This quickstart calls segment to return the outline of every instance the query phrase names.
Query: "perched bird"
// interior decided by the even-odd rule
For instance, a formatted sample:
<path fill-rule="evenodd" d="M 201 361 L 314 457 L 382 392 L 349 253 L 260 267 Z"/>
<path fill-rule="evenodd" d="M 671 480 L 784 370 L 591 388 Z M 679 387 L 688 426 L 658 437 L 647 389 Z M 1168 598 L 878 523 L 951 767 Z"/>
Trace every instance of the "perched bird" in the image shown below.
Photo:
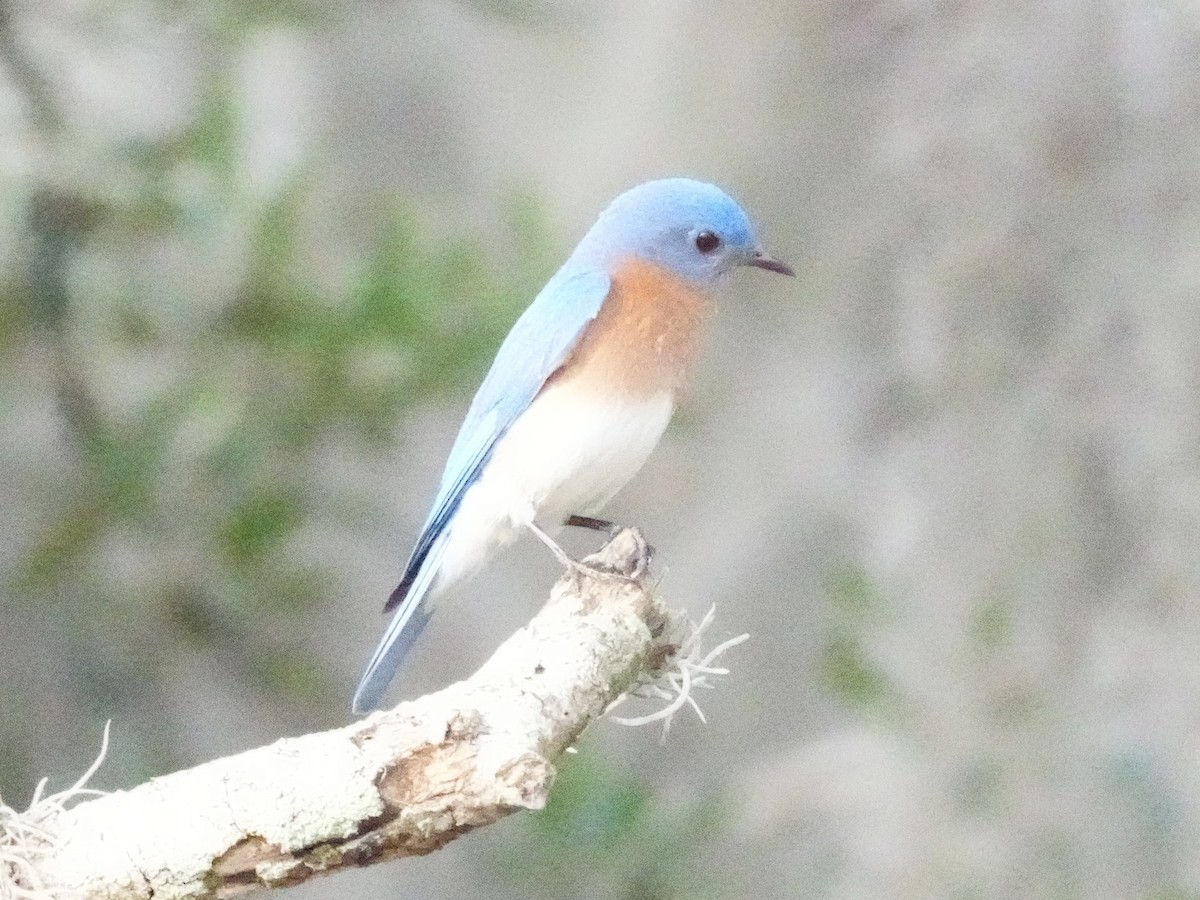
<path fill-rule="evenodd" d="M 548 532 L 564 524 L 606 525 L 592 517 L 638 472 L 665 430 L 683 374 L 695 352 L 700 331 L 721 281 L 734 267 L 751 266 L 791 276 L 792 269 L 764 253 L 742 208 L 716 186 L 683 177 L 646 182 L 620 195 L 608 207 L 510 330 L 472 403 L 451 450 L 436 498 L 397 588 L 384 606 L 393 616 L 359 683 L 352 705 L 357 714 L 376 708 L 395 671 L 430 619 L 429 599 L 478 570 L 497 549 L 529 529 L 566 564 L 573 562 Z"/>

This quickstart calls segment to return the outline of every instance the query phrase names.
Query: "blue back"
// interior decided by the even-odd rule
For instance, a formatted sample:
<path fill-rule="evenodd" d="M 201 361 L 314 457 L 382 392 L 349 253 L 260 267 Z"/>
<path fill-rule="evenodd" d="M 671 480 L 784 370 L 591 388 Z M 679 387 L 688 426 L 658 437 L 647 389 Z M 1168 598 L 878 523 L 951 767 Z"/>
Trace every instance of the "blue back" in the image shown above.
<path fill-rule="evenodd" d="M 563 363 L 585 326 L 596 316 L 609 290 L 610 280 L 602 271 L 580 268 L 567 264 L 551 279 L 510 330 L 470 407 L 449 454 L 438 493 L 401 582 L 385 606 L 386 611 L 398 604 L 433 542 L 450 521 L 468 487 L 476 480 L 497 441 L 532 401 L 550 375 Z"/>

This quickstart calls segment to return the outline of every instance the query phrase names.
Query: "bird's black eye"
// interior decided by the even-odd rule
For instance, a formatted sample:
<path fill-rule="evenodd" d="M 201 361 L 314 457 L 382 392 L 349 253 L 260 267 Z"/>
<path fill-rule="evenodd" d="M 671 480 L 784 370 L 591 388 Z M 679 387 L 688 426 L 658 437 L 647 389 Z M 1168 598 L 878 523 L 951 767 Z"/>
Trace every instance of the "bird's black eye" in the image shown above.
<path fill-rule="evenodd" d="M 694 242 L 697 249 L 703 254 L 708 254 L 713 252 L 719 247 L 721 242 L 719 237 L 712 232 L 705 230 L 696 235 Z"/>

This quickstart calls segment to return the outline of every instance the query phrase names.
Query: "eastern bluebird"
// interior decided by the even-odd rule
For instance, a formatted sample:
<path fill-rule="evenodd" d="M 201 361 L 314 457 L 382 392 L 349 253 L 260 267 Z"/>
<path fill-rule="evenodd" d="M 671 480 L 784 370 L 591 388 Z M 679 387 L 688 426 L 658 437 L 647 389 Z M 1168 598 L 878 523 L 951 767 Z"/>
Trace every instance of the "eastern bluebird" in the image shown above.
<path fill-rule="evenodd" d="M 523 529 L 529 529 L 565 563 L 571 560 L 546 530 L 569 524 L 598 524 L 592 517 L 638 472 L 665 430 L 684 371 L 695 353 L 700 328 L 711 308 L 716 288 L 735 266 L 752 266 L 792 276 L 792 269 L 764 253 L 743 210 L 716 186 L 688 179 L 674 178 L 644 183 L 615 198 L 511 329 L 475 397 L 450 452 L 435 501 L 398 585 L 384 607 L 395 612 L 359 683 L 352 705 L 357 714 L 377 707 L 388 682 L 430 618 L 429 599 L 478 570 L 497 549 L 512 542 Z"/>

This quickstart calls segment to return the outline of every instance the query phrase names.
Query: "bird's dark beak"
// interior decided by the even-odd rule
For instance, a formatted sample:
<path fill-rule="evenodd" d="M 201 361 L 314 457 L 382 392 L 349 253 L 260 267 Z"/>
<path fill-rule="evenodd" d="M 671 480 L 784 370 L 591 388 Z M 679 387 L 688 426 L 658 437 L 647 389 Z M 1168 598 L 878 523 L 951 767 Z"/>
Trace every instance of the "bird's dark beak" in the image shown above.
<path fill-rule="evenodd" d="M 784 275 L 795 277 L 795 273 L 793 269 L 784 263 L 771 257 L 760 251 L 756 251 L 746 262 L 747 265 Z"/>

